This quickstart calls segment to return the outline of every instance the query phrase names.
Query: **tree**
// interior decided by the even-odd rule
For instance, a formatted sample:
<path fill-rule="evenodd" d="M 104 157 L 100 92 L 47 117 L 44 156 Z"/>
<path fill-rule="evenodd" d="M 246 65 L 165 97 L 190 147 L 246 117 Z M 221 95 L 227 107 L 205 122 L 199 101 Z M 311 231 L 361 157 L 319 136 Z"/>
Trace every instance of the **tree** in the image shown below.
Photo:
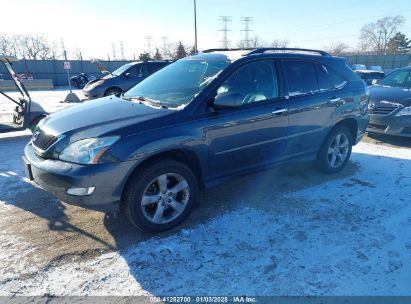
<path fill-rule="evenodd" d="M 187 52 L 184 46 L 181 41 L 179 41 L 174 57 L 175 61 L 176 60 L 183 58 L 187 56 Z"/>
<path fill-rule="evenodd" d="M 195 46 L 191 46 L 193 47 L 190 49 L 189 55 L 191 56 L 196 54 Z"/>
<path fill-rule="evenodd" d="M 325 47 L 326 50 L 331 54 L 335 56 L 340 56 L 348 53 L 347 51 L 350 47 L 349 45 L 343 42 L 337 42 L 332 44 L 328 47 Z"/>
<path fill-rule="evenodd" d="M 156 51 L 154 57 L 155 60 L 161 60 L 163 59 L 161 54 L 160 53 L 158 48 L 156 46 Z"/>
<path fill-rule="evenodd" d="M 262 47 L 264 46 L 264 42 L 257 36 L 254 36 L 253 38 L 247 41 L 246 40 L 242 40 L 237 43 L 237 47 L 242 48 L 253 48 Z"/>
<path fill-rule="evenodd" d="M 410 52 L 411 48 L 411 42 L 406 36 L 406 35 L 400 32 L 397 32 L 390 40 L 387 47 L 387 53 L 392 54 L 399 54 L 406 53 Z"/>
<path fill-rule="evenodd" d="M 279 48 L 287 48 L 289 44 L 289 41 L 285 39 L 281 40 L 282 39 L 277 39 L 273 40 L 270 44 L 269 43 L 270 47 Z"/>
<path fill-rule="evenodd" d="M 367 46 L 372 51 L 378 54 L 386 54 L 389 41 L 404 23 L 405 21 L 404 16 L 399 15 L 392 17 L 385 17 L 376 21 L 372 23 L 367 24 L 362 27 L 360 35 L 360 39 L 362 44 Z"/>
<path fill-rule="evenodd" d="M 31 36 L 33 35 L 12 35 L 8 36 L 2 35 L 0 38 L 0 53 L 7 55 L 15 56 L 28 59 L 40 59 L 44 60 L 55 59 L 57 54 L 57 48 L 55 43 L 49 43 L 45 37 L 41 35 Z"/>
<path fill-rule="evenodd" d="M 151 58 L 150 54 L 146 52 L 147 53 L 140 53 L 139 56 L 139 60 L 142 61 L 146 61 L 151 59 Z"/>

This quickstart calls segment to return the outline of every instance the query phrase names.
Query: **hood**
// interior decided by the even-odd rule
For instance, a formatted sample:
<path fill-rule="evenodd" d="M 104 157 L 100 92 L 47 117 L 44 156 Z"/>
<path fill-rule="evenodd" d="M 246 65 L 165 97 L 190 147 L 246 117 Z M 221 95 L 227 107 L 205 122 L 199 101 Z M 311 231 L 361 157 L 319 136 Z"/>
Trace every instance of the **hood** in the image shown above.
<path fill-rule="evenodd" d="M 39 127 L 45 131 L 56 136 L 63 135 L 73 135 L 72 140 L 78 140 L 84 138 L 100 136 L 118 129 L 130 126 L 156 118 L 171 114 L 176 111 L 167 109 L 151 107 L 137 102 L 129 101 L 113 96 L 103 98 L 89 101 L 71 107 L 52 114 L 45 118 Z"/>
<path fill-rule="evenodd" d="M 377 103 L 383 101 L 400 104 L 404 106 L 411 106 L 411 90 L 401 88 L 397 87 L 392 87 L 376 85 L 369 87 L 369 96 L 370 102 Z"/>

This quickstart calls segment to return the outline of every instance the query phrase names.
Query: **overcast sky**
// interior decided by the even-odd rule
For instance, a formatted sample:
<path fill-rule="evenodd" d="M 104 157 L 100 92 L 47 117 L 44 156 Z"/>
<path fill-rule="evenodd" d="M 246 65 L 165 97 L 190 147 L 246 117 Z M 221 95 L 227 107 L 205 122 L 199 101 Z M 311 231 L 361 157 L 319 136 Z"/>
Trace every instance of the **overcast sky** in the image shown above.
<path fill-rule="evenodd" d="M 35 1 L 23 0 L 0 0 L 2 11 L 0 22 L 0 33 L 14 34 L 25 33 L 45 35 L 49 40 L 59 42 L 63 37 L 67 50 L 81 49 L 84 57 L 94 57 L 107 58 L 108 54 L 112 55 L 112 43 L 115 43 L 118 57 L 120 52 L 120 40 L 124 43 L 125 56 L 131 58 L 147 49 L 145 36 L 151 36 L 152 49 L 161 45 L 161 37 L 168 37 L 168 42 L 181 40 L 186 45 L 194 45 L 193 0 L 118 0 L 114 1 L 82 0 L 39 0 Z M 285 1 L 263 0 L 244 1 L 226 0 L 197 0 L 198 45 L 200 49 L 219 47 L 222 36 L 219 16 L 231 16 L 232 22 L 228 25 L 231 30 L 228 34 L 233 46 L 243 37 L 241 17 L 253 17 L 251 35 L 257 35 L 261 40 L 269 42 L 276 39 L 287 39 L 293 47 L 322 48 L 334 42 L 344 41 L 353 47 L 357 46 L 360 29 L 365 24 L 386 16 L 403 15 L 407 21 L 401 31 L 411 37 L 411 6 L 409 0 L 361 0 L 327 1 L 321 0 L 301 1 L 291 0 Z"/>

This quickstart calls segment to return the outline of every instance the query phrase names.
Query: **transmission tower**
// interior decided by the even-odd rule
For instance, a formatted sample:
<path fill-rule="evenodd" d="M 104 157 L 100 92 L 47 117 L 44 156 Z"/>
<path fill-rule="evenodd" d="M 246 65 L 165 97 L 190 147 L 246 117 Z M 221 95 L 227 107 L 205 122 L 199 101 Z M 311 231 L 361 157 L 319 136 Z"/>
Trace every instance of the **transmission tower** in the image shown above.
<path fill-rule="evenodd" d="M 112 54 L 113 60 L 116 60 L 117 59 L 116 54 L 116 52 L 115 43 L 112 43 Z"/>
<path fill-rule="evenodd" d="M 229 48 L 230 44 L 230 40 L 228 38 L 228 32 L 232 31 L 228 28 L 229 23 L 230 25 L 232 20 L 231 17 L 232 16 L 220 16 L 219 18 L 221 25 L 221 29 L 220 27 L 219 32 L 223 32 L 223 37 L 221 41 L 220 39 L 221 47 L 224 48 Z"/>
<path fill-rule="evenodd" d="M 152 37 L 150 36 L 145 36 L 146 44 L 146 50 L 148 54 L 151 54 L 151 43 Z"/>
<path fill-rule="evenodd" d="M 123 41 L 120 41 L 119 43 L 120 47 L 120 52 L 122 61 L 123 60 L 125 60 L 124 48 L 124 44 Z"/>
<path fill-rule="evenodd" d="M 250 27 L 253 21 L 253 18 L 249 17 L 242 17 L 241 20 L 242 24 L 243 22 L 244 28 L 240 31 L 244 32 L 244 36 L 243 43 L 244 47 L 251 47 L 251 43 L 252 41 L 250 38 L 250 34 L 253 30 Z"/>

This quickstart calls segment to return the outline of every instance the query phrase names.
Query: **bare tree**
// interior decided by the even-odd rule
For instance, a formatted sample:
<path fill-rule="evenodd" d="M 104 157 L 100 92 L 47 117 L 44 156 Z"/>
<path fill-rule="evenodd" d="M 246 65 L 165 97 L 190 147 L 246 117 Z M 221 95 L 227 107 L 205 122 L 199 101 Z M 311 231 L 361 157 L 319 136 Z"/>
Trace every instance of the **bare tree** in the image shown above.
<path fill-rule="evenodd" d="M 277 48 L 287 48 L 289 44 L 289 41 L 285 39 L 276 39 L 274 40 L 270 43 L 271 48 L 272 47 Z"/>
<path fill-rule="evenodd" d="M 399 28 L 404 24 L 405 20 L 403 16 L 399 15 L 393 17 L 389 16 L 378 20 L 375 22 L 364 25 L 361 30 L 360 38 L 362 45 L 367 45 L 368 49 L 378 54 L 386 54 L 389 41 L 398 31 Z"/>
<path fill-rule="evenodd" d="M 248 41 L 242 40 L 237 43 L 237 47 L 242 48 L 251 48 L 262 47 L 264 46 L 264 42 L 257 36 L 254 36 L 253 38 Z"/>
<path fill-rule="evenodd" d="M 55 43 L 49 43 L 44 36 L 38 35 L 34 36 L 28 35 L 12 35 L 8 36 L 4 35 L 0 35 L 0 52 L 3 54 L 15 56 L 28 59 L 38 59 L 47 60 L 56 58 L 57 50 Z"/>
<path fill-rule="evenodd" d="M 73 56 L 72 57 L 76 60 L 83 60 L 82 50 L 79 48 L 75 48 L 72 52 Z"/>
<path fill-rule="evenodd" d="M 350 47 L 349 45 L 345 43 L 340 41 L 340 42 L 333 43 L 329 46 L 324 48 L 329 52 L 329 53 L 335 56 L 339 56 L 347 54 Z"/>

